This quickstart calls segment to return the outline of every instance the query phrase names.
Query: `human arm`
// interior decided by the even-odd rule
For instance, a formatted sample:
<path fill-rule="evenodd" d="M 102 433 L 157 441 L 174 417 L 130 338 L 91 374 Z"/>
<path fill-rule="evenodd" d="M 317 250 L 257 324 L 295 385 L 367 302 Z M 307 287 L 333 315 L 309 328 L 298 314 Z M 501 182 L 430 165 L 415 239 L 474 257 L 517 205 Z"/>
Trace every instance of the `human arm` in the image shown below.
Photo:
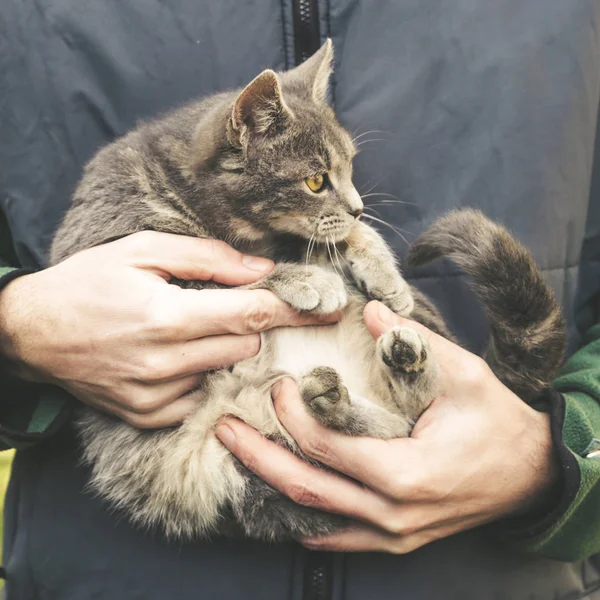
<path fill-rule="evenodd" d="M 180 422 L 191 408 L 193 401 L 184 395 L 196 385 L 202 371 L 228 365 L 256 354 L 260 346 L 259 332 L 278 325 L 300 325 L 328 319 L 300 315 L 266 290 L 192 290 L 167 284 L 170 278 L 212 280 L 228 285 L 244 285 L 260 279 L 274 267 L 271 261 L 244 256 L 221 242 L 150 232 L 144 232 L 84 251 L 51 268 L 15 279 L 0 290 L 0 363 L 4 374 L 0 383 L 0 405 L 18 413 L 22 401 L 11 392 L 16 385 L 22 394 L 27 380 L 43 391 L 64 389 L 79 400 L 115 414 L 140 427 L 162 427 Z"/>

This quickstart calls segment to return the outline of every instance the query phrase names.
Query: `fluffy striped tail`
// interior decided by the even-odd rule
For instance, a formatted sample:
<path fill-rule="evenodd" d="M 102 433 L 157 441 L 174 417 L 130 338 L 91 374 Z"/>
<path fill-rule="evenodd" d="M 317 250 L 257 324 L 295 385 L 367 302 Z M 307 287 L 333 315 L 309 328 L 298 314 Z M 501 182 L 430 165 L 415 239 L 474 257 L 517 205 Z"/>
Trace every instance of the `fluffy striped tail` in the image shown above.
<path fill-rule="evenodd" d="M 483 305 L 491 326 L 491 338 L 486 359 L 498 378 L 525 401 L 531 401 L 550 385 L 563 361 L 566 342 L 565 323 L 553 293 L 546 283 L 530 252 L 512 237 L 505 228 L 492 222 L 479 211 L 465 209 L 454 211 L 439 219 L 415 241 L 409 250 L 408 263 L 415 266 L 422 265 L 438 258 L 448 257 L 471 277 L 472 287 Z"/>

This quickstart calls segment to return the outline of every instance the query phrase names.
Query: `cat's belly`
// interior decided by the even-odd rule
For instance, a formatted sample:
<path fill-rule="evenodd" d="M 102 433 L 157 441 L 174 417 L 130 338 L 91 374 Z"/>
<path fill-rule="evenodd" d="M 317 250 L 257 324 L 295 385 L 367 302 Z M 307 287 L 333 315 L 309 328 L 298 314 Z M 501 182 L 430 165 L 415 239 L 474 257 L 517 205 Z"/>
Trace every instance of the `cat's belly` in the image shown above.
<path fill-rule="evenodd" d="M 271 331 L 265 336 L 273 361 L 272 365 L 274 369 L 285 371 L 297 379 L 315 367 L 327 366 L 336 370 L 352 395 L 368 398 L 372 396 L 371 373 L 375 358 L 375 342 L 362 321 L 362 311 L 365 303 L 361 300 L 351 300 L 349 305 L 345 310 L 341 321 L 335 325 L 279 328 Z"/>

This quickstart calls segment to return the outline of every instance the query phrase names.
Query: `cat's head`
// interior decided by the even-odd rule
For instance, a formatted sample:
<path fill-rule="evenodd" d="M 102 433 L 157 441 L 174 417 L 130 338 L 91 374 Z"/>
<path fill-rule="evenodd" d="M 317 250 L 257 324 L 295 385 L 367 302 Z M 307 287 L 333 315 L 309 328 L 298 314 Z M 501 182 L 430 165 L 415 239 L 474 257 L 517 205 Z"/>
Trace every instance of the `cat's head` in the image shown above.
<path fill-rule="evenodd" d="M 222 152 L 217 164 L 225 175 L 225 181 L 236 200 L 235 210 L 242 224 L 248 223 L 247 230 L 290 233 L 319 242 L 344 240 L 363 211 L 362 199 L 352 183 L 352 160 L 356 152 L 351 136 L 337 121 L 327 102 L 328 83 L 332 68 L 333 48 L 329 39 L 317 53 L 297 68 L 280 74 L 267 70 L 258 75 L 237 97 L 231 110 L 226 129 L 229 151 Z"/>

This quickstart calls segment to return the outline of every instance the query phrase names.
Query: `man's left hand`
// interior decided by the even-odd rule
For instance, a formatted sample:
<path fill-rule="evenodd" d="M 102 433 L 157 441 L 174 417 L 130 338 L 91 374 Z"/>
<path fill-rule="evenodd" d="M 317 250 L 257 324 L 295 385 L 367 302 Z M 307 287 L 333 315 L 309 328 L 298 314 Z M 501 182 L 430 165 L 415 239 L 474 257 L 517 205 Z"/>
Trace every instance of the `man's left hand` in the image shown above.
<path fill-rule="evenodd" d="M 441 393 L 419 419 L 410 438 L 387 440 L 346 436 L 320 426 L 306 411 L 294 382 L 287 379 L 273 389 L 277 416 L 305 454 L 335 469 L 339 474 L 326 472 L 310 465 L 240 421 L 230 419 L 219 426 L 217 436 L 249 469 L 297 503 L 350 517 L 353 524 L 351 528 L 325 537 L 307 539 L 302 542 L 311 549 L 341 551 L 376 551 L 406 553 L 437 539 L 513 514 L 524 513 L 542 503 L 557 478 L 558 468 L 551 440 L 549 418 L 526 405 L 497 379 L 483 360 L 416 323 L 398 317 L 375 301 L 365 308 L 365 323 L 375 338 L 396 324 L 415 327 L 428 338 L 434 356 L 440 367 Z"/>

